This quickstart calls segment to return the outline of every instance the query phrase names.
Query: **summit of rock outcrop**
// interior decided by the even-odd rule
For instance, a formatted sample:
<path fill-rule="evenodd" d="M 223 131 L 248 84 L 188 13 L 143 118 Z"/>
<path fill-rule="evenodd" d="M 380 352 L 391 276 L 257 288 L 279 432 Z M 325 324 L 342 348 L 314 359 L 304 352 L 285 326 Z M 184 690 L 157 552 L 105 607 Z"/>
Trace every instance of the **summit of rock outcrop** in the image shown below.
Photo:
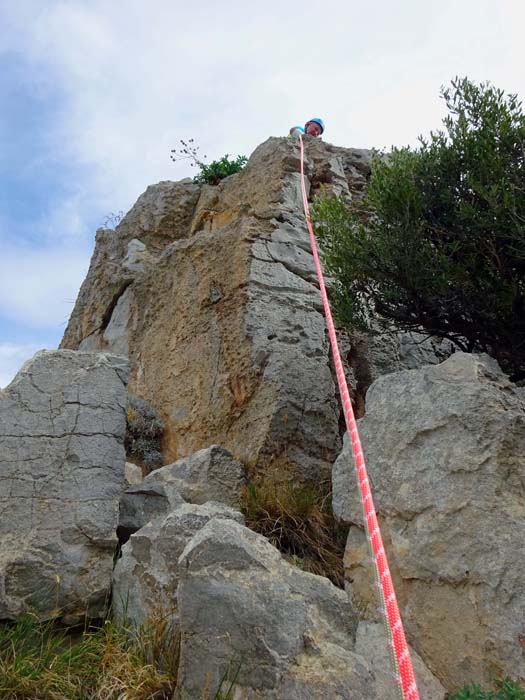
<path fill-rule="evenodd" d="M 244 170 L 214 186 L 198 186 L 191 181 L 165 182 L 149 187 L 115 230 L 99 229 L 92 262 L 63 339 L 62 347 L 85 350 L 104 350 L 128 356 L 131 363 L 130 390 L 151 402 L 160 412 L 166 425 L 165 458 L 168 463 L 213 444 L 220 444 L 245 464 L 264 466 L 272 462 L 312 480 L 327 476 L 340 447 L 340 411 L 330 365 L 329 348 L 302 206 L 297 142 L 293 139 L 271 138 L 256 149 Z M 306 147 L 306 171 L 310 190 L 323 184 L 349 199 L 363 191 L 369 169 L 369 151 L 338 148 L 309 138 Z"/>

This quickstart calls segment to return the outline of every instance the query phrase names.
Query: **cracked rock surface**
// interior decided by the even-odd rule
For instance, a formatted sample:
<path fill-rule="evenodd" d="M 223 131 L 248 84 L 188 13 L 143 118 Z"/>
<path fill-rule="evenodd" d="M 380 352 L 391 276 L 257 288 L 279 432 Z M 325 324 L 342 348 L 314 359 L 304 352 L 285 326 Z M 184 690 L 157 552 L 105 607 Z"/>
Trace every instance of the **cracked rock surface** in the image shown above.
<path fill-rule="evenodd" d="M 264 538 L 231 519 L 213 518 L 194 534 L 179 558 L 178 610 L 181 630 L 181 651 L 178 684 L 181 700 L 192 700 L 202 696 L 204 688 L 218 689 L 228 669 L 233 680 L 232 697 L 248 700 L 346 700 L 361 698 L 369 700 L 395 700 L 398 696 L 397 687 L 386 679 L 390 669 L 387 650 L 381 658 L 369 648 L 386 642 L 380 635 L 362 632 L 356 641 L 357 616 L 346 594 L 325 578 L 302 571 L 284 560 L 276 549 Z M 421 700 L 444 700 L 443 688 L 420 663 L 416 671 L 422 684 Z M 227 681 L 222 688 L 225 693 L 231 686 Z"/>
<path fill-rule="evenodd" d="M 126 359 L 105 354 L 63 351 L 42 351 L 24 365 L 10 385 L 0 393 L 0 619 L 14 618 L 25 610 L 34 610 L 43 618 L 51 617 L 58 608 L 67 623 L 102 615 L 110 584 L 113 554 L 115 548 L 119 498 L 124 488 L 124 447 L 126 392 L 128 368 Z"/>
<path fill-rule="evenodd" d="M 408 638 L 429 667 L 450 692 L 472 682 L 489 686 L 495 677 L 525 678 L 525 670 L 521 640 L 525 634 L 525 457 L 525 391 L 508 381 L 493 359 L 483 356 L 456 353 L 440 365 L 387 375 L 374 382 L 367 395 L 367 415 L 358 423 L 374 495 Z M 353 598 L 371 609 L 378 603 L 370 598 L 373 585 L 350 449 L 346 444 L 333 469 L 334 512 L 351 525 L 345 557 L 345 566 Z"/>
<path fill-rule="evenodd" d="M 127 624 L 138 628 L 159 618 L 170 618 L 173 622 L 177 622 L 177 589 L 180 577 L 179 558 L 190 540 L 211 519 L 233 519 L 243 523 L 244 519 L 241 513 L 223 504 L 211 501 L 201 505 L 186 503 L 182 502 L 175 506 L 169 513 L 152 518 L 147 524 L 131 536 L 129 540 L 123 545 L 120 557 L 116 563 L 113 575 L 112 602 L 112 610 L 117 620 L 125 620 Z"/>
<path fill-rule="evenodd" d="M 91 265 L 62 342 L 62 347 L 105 350 L 128 354 L 131 366 L 130 390 L 151 402 L 160 412 L 166 425 L 165 462 L 174 462 L 212 444 L 220 444 L 244 464 L 265 467 L 271 463 L 313 479 L 326 478 L 341 446 L 339 403 L 331 369 L 328 340 L 303 211 L 299 175 L 299 148 L 293 139 L 271 138 L 256 149 L 244 170 L 213 186 L 197 186 L 189 180 L 162 183 L 149 187 L 115 230 L 99 230 Z M 349 199 L 363 191 L 369 170 L 370 152 L 340 148 L 311 139 L 306 139 L 306 173 L 311 191 L 323 184 Z"/>

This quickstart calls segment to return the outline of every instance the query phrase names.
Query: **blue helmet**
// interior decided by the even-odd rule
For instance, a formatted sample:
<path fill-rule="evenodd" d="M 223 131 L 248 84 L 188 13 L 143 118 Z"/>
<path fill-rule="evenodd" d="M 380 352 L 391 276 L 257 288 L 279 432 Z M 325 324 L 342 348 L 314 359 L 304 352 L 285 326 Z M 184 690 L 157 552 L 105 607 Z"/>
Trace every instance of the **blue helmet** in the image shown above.
<path fill-rule="evenodd" d="M 311 119 L 310 118 L 309 122 L 314 122 L 318 124 L 321 128 L 321 133 L 323 133 L 325 129 L 324 121 L 320 118 L 316 117 Z"/>

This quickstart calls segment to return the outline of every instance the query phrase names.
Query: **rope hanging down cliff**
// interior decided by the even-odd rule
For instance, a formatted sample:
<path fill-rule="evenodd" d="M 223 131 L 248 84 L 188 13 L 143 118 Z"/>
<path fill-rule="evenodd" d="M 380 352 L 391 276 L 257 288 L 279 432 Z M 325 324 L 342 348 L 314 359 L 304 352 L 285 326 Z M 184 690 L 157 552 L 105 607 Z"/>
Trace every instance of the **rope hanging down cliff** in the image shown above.
<path fill-rule="evenodd" d="M 326 320 L 347 429 L 350 434 L 357 478 L 364 515 L 365 530 L 373 555 L 378 586 L 391 639 L 395 665 L 404 700 L 419 700 L 419 694 L 416 683 L 409 651 L 400 615 L 396 596 L 378 523 L 363 453 L 338 346 L 336 334 L 326 290 L 315 238 L 311 222 L 304 175 L 304 150 L 302 134 L 299 134 L 300 152 L 301 185 L 305 215 L 321 293 Z"/>

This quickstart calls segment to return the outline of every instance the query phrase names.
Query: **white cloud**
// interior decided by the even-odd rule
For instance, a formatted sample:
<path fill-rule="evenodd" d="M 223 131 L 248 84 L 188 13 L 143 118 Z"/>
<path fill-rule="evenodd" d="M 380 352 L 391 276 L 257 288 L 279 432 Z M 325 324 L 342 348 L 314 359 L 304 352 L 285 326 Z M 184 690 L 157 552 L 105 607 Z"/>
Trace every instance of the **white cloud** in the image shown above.
<path fill-rule="evenodd" d="M 321 9 L 317 0 L 276 9 L 260 4 L 200 2 L 198 14 L 188 3 L 159 0 L 149 6 L 136 1 L 94 2 L 32 4 L 35 19 L 28 24 L 24 11 L 12 10 L 11 18 L 18 31 L 18 39 L 36 71 L 61 85 L 67 99 L 50 143 L 53 152 L 60 148 L 63 158 L 88 168 L 85 183 L 102 210 L 127 207 L 150 182 L 188 174 L 187 165 L 172 166 L 168 155 L 180 138 L 196 137 L 210 156 L 250 151 L 270 134 L 286 134 L 288 125 L 313 113 L 326 117 L 328 140 L 345 145 L 366 145 L 414 143 L 419 132 L 438 127 L 442 108 L 438 96 L 439 86 L 457 74 L 467 73 L 477 78 L 508 79 L 508 88 L 519 91 L 524 85 L 521 66 L 498 60 L 508 49 L 507 31 L 514 23 L 512 3 L 499 5 L 485 0 L 415 2 L 374 4 L 325 2 Z"/>
<path fill-rule="evenodd" d="M 58 331 L 64 328 L 71 312 L 81 283 L 86 274 L 89 261 L 89 254 L 88 250 L 66 249 L 33 249 L 26 246 L 20 249 L 5 248 L 0 259 L 0 316 L 7 320 L 37 329 Z"/>
<path fill-rule="evenodd" d="M 323 116 L 327 124 L 326 139 L 339 145 L 377 147 L 415 143 L 418 135 L 438 127 L 444 111 L 438 88 L 457 74 L 484 80 L 525 96 L 525 45 L 521 37 L 525 10 L 518 0 L 436 0 L 375 3 L 305 0 L 299 4 L 201 1 L 198 6 L 178 0 L 156 0 L 148 5 L 138 0 L 77 0 L 21 0 L 0 7 L 0 24 L 3 28 L 0 50 L 14 52 L 28 65 L 27 84 L 41 93 L 57 88 L 63 97 L 45 141 L 45 149 L 22 167 L 38 178 L 46 167 L 67 172 L 69 194 L 52 203 L 35 224 L 34 238 L 45 242 L 45 253 L 15 248 L 3 252 L 0 262 L 0 313 L 11 319 L 22 319 L 40 328 L 66 320 L 88 261 L 92 235 L 85 222 L 100 224 L 110 211 L 127 210 L 148 184 L 165 179 L 178 179 L 192 173 L 187 162 L 172 164 L 168 155 L 180 138 L 194 137 L 210 158 L 250 152 L 270 135 L 286 134 L 289 126 L 313 115 Z"/>

